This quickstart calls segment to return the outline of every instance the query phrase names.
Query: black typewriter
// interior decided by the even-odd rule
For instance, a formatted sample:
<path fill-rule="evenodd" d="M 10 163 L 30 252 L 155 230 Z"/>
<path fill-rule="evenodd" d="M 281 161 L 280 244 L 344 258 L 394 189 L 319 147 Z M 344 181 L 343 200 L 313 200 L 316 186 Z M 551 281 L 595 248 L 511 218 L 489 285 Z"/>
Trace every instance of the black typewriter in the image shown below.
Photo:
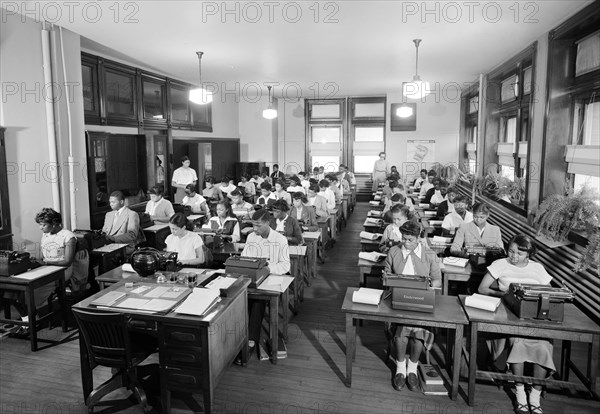
<path fill-rule="evenodd" d="M 36 261 L 32 261 L 28 252 L 22 252 L 6 250 L 0 250 L 0 276 L 6 276 L 17 275 L 40 266 Z"/>
<path fill-rule="evenodd" d="M 138 212 L 138 214 L 140 221 L 140 228 L 144 229 L 148 227 L 150 227 L 155 224 L 154 223 L 149 214 L 144 212 Z"/>

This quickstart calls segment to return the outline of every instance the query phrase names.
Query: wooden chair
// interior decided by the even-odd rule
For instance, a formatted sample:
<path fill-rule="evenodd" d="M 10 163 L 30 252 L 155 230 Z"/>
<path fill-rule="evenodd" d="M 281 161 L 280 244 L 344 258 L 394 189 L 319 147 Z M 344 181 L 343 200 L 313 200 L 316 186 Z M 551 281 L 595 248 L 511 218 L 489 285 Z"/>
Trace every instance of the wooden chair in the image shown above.
<path fill-rule="evenodd" d="M 146 413 L 149 409 L 146 395 L 138 380 L 137 366 L 158 349 L 155 342 L 146 340 L 135 342 L 131 341 L 130 334 L 128 330 L 128 318 L 123 314 L 118 313 L 90 312 L 73 308 L 73 312 L 86 346 L 90 367 L 98 365 L 113 368 L 113 376 L 86 396 L 85 404 L 88 408 L 88 412 L 92 413 L 94 408 L 105 395 L 121 387 L 126 387 L 132 391 Z"/>

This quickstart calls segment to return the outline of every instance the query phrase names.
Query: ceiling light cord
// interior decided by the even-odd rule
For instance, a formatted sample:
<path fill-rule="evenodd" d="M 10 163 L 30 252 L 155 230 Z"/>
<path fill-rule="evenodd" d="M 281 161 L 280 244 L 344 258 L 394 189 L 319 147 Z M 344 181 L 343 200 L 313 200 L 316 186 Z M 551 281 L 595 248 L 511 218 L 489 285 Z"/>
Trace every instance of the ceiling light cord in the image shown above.
<path fill-rule="evenodd" d="M 419 45 L 421 41 L 421 39 L 414 39 L 413 41 L 416 47 L 416 61 L 415 72 L 416 78 L 419 78 L 418 73 L 418 68 L 419 50 Z"/>

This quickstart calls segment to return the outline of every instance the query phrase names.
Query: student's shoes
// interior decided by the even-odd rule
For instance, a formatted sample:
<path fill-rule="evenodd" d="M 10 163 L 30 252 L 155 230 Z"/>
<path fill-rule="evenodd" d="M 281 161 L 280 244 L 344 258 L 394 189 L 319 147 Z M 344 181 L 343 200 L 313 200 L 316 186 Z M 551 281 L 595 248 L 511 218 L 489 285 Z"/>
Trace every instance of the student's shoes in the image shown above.
<path fill-rule="evenodd" d="M 529 407 L 530 409 L 530 413 L 533 414 L 543 414 L 543 411 L 540 405 L 531 405 L 531 403 Z"/>
<path fill-rule="evenodd" d="M 392 381 L 393 388 L 398 391 L 402 390 L 404 388 L 406 381 L 406 377 L 404 374 L 398 373 L 393 376 Z"/>
<path fill-rule="evenodd" d="M 409 372 L 407 376 L 407 383 L 409 390 L 413 391 L 417 389 L 419 382 L 418 384 L 418 379 L 416 373 L 412 372 Z"/>
<path fill-rule="evenodd" d="M 30 334 L 29 327 L 25 326 L 19 326 L 16 330 L 9 334 L 10 337 L 22 339 L 28 339 Z"/>
<path fill-rule="evenodd" d="M 516 406 L 515 410 L 515 414 L 530 414 L 530 411 L 528 406 L 526 405 L 517 403 Z"/>

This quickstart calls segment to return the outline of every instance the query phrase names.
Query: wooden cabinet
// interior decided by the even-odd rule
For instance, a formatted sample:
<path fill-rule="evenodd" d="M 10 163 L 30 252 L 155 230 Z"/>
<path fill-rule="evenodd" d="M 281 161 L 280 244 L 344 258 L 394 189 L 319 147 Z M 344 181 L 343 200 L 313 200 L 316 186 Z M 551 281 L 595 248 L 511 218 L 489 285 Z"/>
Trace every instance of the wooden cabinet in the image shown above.
<path fill-rule="evenodd" d="M 166 125 L 167 119 L 166 93 L 167 87 L 166 78 L 156 77 L 142 72 L 141 78 L 142 104 L 141 108 L 144 125 Z"/>
<path fill-rule="evenodd" d="M 13 250 L 12 241 L 11 221 L 10 214 L 9 195 L 7 177 L 7 168 L 4 136 L 5 128 L 0 128 L 0 250 Z"/>
<path fill-rule="evenodd" d="M 98 75 L 99 59 L 93 56 L 84 54 L 82 57 L 82 87 L 85 122 L 89 124 L 101 124 L 101 117 L 100 92 L 101 89 Z"/>
<path fill-rule="evenodd" d="M 113 125 L 138 126 L 137 90 L 136 81 L 136 71 L 132 68 L 110 62 L 104 63 L 104 81 L 105 115 L 108 124 Z"/>

